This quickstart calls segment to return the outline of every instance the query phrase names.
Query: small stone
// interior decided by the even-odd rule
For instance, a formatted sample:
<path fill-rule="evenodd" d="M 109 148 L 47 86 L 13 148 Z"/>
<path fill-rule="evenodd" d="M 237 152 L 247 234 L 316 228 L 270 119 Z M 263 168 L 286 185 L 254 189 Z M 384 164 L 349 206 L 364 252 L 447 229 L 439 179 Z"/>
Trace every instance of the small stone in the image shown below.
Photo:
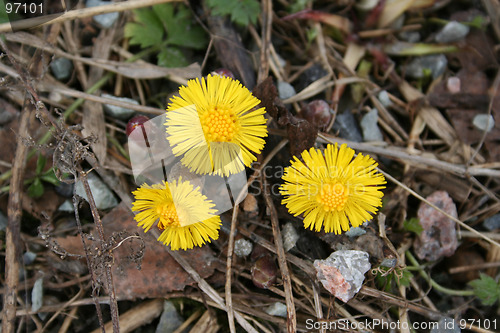
<path fill-rule="evenodd" d="M 111 116 L 118 119 L 125 120 L 129 119 L 135 112 L 134 110 L 113 105 L 109 104 L 104 104 L 103 106 L 106 113 Z M 100 96 L 107 98 L 138 105 L 140 104 L 134 99 L 123 97 L 118 97 L 107 94 L 103 94 Z"/>
<path fill-rule="evenodd" d="M 1 211 L 0 214 L 0 231 L 4 231 L 6 229 L 7 225 L 7 218 Z"/>
<path fill-rule="evenodd" d="M 166 300 L 164 302 L 163 311 L 160 320 L 156 329 L 156 333 L 171 333 L 178 329 L 182 325 L 184 321 L 182 317 L 178 313 L 174 305 L 171 301 Z"/>
<path fill-rule="evenodd" d="M 347 236 L 352 238 L 364 235 L 365 233 L 366 235 L 366 230 L 360 227 L 355 227 L 350 229 L 344 234 Z"/>
<path fill-rule="evenodd" d="M 65 212 L 72 212 L 74 211 L 74 207 L 72 201 L 68 200 L 66 200 L 58 207 L 58 211 Z"/>
<path fill-rule="evenodd" d="M 378 97 L 379 101 L 381 102 L 383 106 L 387 108 L 393 104 L 391 100 L 390 99 L 388 92 L 385 90 L 383 90 L 379 92 Z"/>
<path fill-rule="evenodd" d="M 55 78 L 59 80 L 64 80 L 68 79 L 71 75 L 73 70 L 73 65 L 72 61 L 66 58 L 55 58 L 50 64 L 50 68 Z"/>
<path fill-rule="evenodd" d="M 245 257 L 249 255 L 252 251 L 253 249 L 253 245 L 251 241 L 242 238 L 235 241 L 234 249 L 234 253 L 238 256 L 241 257 Z"/>
<path fill-rule="evenodd" d="M 116 198 L 112 192 L 100 179 L 95 173 L 88 173 L 88 182 L 97 207 L 100 210 L 105 210 L 117 206 L 118 202 Z M 88 198 L 85 191 L 84 187 L 81 181 L 78 181 L 75 186 L 76 186 L 76 194 L 88 201 Z"/>
<path fill-rule="evenodd" d="M 322 65 L 318 64 L 314 64 L 314 65 L 304 71 L 299 77 L 299 79 L 297 85 L 297 90 L 301 91 L 312 83 L 325 76 L 329 73 L 324 69 Z"/>
<path fill-rule="evenodd" d="M 447 217 L 422 201 L 417 213 L 420 225 L 424 228 L 414 243 L 415 252 L 419 259 L 424 259 L 428 261 L 434 261 L 444 256 L 450 256 L 454 254 L 458 246 L 458 242 L 455 227 L 455 221 Z M 453 217 L 457 217 L 457 213 L 456 206 L 446 191 L 436 191 L 428 197 L 426 199 Z"/>
<path fill-rule="evenodd" d="M 290 222 L 286 224 L 285 224 L 282 229 L 282 235 L 284 251 L 287 252 L 295 246 L 300 237 L 293 225 L 294 224 Z"/>
<path fill-rule="evenodd" d="M 389 28 L 396 30 L 398 30 L 402 28 L 404 24 L 405 20 L 405 15 L 403 14 L 399 16 L 393 21 L 392 22 L 388 27 Z"/>
<path fill-rule="evenodd" d="M 358 142 L 362 142 L 362 135 L 359 128 L 356 120 L 354 116 L 350 111 L 346 110 L 336 116 L 335 121 L 333 127 L 334 132 L 338 132 L 340 137 L 351 141 Z"/>
<path fill-rule="evenodd" d="M 71 198 L 73 195 L 74 187 L 74 183 L 70 183 L 60 182 L 59 183 L 58 185 L 54 187 L 55 192 L 60 195 L 66 198 Z"/>
<path fill-rule="evenodd" d="M 31 297 L 32 305 L 31 310 L 33 311 L 37 311 L 42 307 L 43 303 L 43 276 L 36 280 L 33 286 Z"/>
<path fill-rule="evenodd" d="M 460 333 L 461 329 L 457 322 L 454 319 L 446 317 L 442 317 L 438 322 L 437 327 L 433 325 L 431 328 L 430 332 L 433 333 Z"/>
<path fill-rule="evenodd" d="M 282 81 L 278 81 L 277 86 L 278 91 L 279 95 L 279 98 L 283 100 L 287 99 L 296 95 L 296 92 L 294 88 L 290 83 Z"/>
<path fill-rule="evenodd" d="M 258 212 L 258 203 L 256 197 L 252 194 L 248 194 L 244 200 L 243 203 L 243 210 L 247 213 L 254 213 Z"/>
<path fill-rule="evenodd" d="M 381 261 L 380 266 L 388 268 L 392 268 L 396 266 L 397 262 L 397 259 L 395 258 L 384 258 L 382 262 Z"/>
<path fill-rule="evenodd" d="M 490 132 L 493 128 L 495 124 L 495 123 L 494 119 L 492 115 L 484 114 L 479 114 L 474 117 L 473 121 L 473 125 L 478 129 L 482 131 Z"/>
<path fill-rule="evenodd" d="M 14 119 L 18 113 L 16 109 L 13 107 L 11 103 L 1 98 L 0 99 L 0 126 L 8 123 Z"/>
<path fill-rule="evenodd" d="M 483 221 L 483 227 L 489 231 L 492 231 L 500 228 L 500 214 L 497 214 L 490 217 L 489 217 Z"/>
<path fill-rule="evenodd" d="M 317 272 L 317 278 L 330 293 L 344 302 L 348 302 L 360 289 L 364 280 L 364 275 L 371 267 L 368 253 L 363 251 L 349 250 L 341 250 L 332 253 L 326 260 L 314 260 L 314 266 Z"/>
<path fill-rule="evenodd" d="M 275 316 L 286 318 L 287 316 L 287 308 L 285 304 L 278 302 L 276 302 L 266 308 L 265 311 L 266 313 L 270 315 Z"/>
<path fill-rule="evenodd" d="M 438 55 L 430 55 L 416 58 L 409 63 L 405 68 L 405 72 L 409 77 L 417 79 L 425 77 L 427 71 L 431 71 L 433 80 L 443 74 L 447 66 L 447 60 L 446 55 L 440 54 Z"/>
<path fill-rule="evenodd" d="M 469 27 L 463 24 L 456 21 L 451 21 L 444 26 L 441 31 L 439 31 L 435 37 L 435 41 L 439 43 L 448 43 L 457 41 L 462 39 L 469 33 L 470 29 Z"/>
<path fill-rule="evenodd" d="M 416 43 L 420 41 L 421 40 L 421 36 L 419 32 L 415 31 L 403 31 L 399 33 L 399 37 L 403 40 L 410 43 Z"/>
<path fill-rule="evenodd" d="M 362 127 L 363 137 L 364 141 L 383 141 L 383 136 L 377 124 L 378 116 L 378 110 L 374 108 L 370 111 L 364 115 L 360 123 L 361 129 Z"/>
<path fill-rule="evenodd" d="M 37 256 L 36 253 L 29 251 L 28 251 L 23 254 L 23 264 L 26 265 L 30 265 L 33 263 Z"/>
<path fill-rule="evenodd" d="M 102 28 L 109 28 L 116 22 L 119 17 L 119 13 L 117 12 L 111 12 L 113 13 L 109 13 L 98 15 L 93 16 L 93 20 Z M 112 3 L 109 1 L 91 0 L 87 0 L 86 5 L 88 7 L 95 7 L 105 5 Z"/>
<path fill-rule="evenodd" d="M 360 0 L 356 2 L 355 3 L 355 8 L 359 10 L 365 12 L 372 10 L 379 2 L 379 0 Z"/>
<path fill-rule="evenodd" d="M 447 90 L 451 93 L 456 93 L 460 92 L 461 88 L 461 83 L 460 78 L 456 77 L 449 77 L 447 81 Z"/>

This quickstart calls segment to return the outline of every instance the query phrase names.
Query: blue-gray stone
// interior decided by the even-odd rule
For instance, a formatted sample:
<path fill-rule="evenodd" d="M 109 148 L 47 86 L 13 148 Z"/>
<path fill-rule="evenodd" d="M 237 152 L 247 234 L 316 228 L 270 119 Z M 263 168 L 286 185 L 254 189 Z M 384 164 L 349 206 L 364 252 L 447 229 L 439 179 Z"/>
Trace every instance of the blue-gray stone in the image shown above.
<path fill-rule="evenodd" d="M 37 311 L 42 307 L 43 303 L 43 276 L 42 276 L 35 281 L 32 291 L 31 296 L 32 305 L 31 310 L 33 311 Z"/>
<path fill-rule="evenodd" d="M 363 137 L 364 141 L 383 141 L 383 136 L 377 124 L 378 116 L 378 112 L 375 108 L 370 111 L 364 115 L 360 123 L 361 129 L 362 127 Z"/>
<path fill-rule="evenodd" d="M 356 120 L 353 114 L 347 110 L 336 115 L 335 122 L 333 128 L 334 132 L 338 132 L 340 137 L 351 141 L 358 142 L 362 142 L 362 135 L 359 128 Z"/>
<path fill-rule="evenodd" d="M 89 186 L 95 202 L 98 209 L 103 210 L 107 209 L 112 208 L 118 205 L 118 202 L 112 191 L 105 185 L 95 173 L 88 173 L 88 180 Z M 84 186 L 81 181 L 78 181 L 75 186 L 76 186 L 76 194 L 88 201 L 88 198 L 85 192 Z"/>
<path fill-rule="evenodd" d="M 294 88 L 290 83 L 283 81 L 278 81 L 277 87 L 280 99 L 284 100 L 288 98 L 292 97 L 296 95 L 296 92 Z"/>
<path fill-rule="evenodd" d="M 495 121 L 492 115 L 484 114 L 478 114 L 474 117 L 473 121 L 473 125 L 478 129 L 482 131 L 490 132 L 493 128 L 495 124 Z"/>
<path fill-rule="evenodd" d="M 119 16 L 119 12 L 111 12 L 113 13 L 108 13 L 94 16 L 93 19 L 101 28 L 109 28 L 115 23 Z M 88 7 L 95 7 L 105 5 L 107 5 L 111 3 L 110 1 L 92 0 L 87 0 L 86 5 Z"/>
<path fill-rule="evenodd" d="M 288 222 L 290 223 L 285 224 L 282 229 L 282 235 L 284 251 L 287 252 L 295 246 L 300 237 L 295 228 L 294 227 L 292 222 Z"/>
<path fill-rule="evenodd" d="M 360 227 L 354 227 L 350 229 L 345 233 L 348 237 L 357 237 L 366 234 L 366 230 L 365 230 Z"/>
<path fill-rule="evenodd" d="M 470 29 L 469 27 L 463 24 L 456 21 L 449 22 L 439 31 L 435 37 L 435 41 L 439 43 L 448 43 L 457 41 L 465 37 L 469 33 Z"/>
<path fill-rule="evenodd" d="M 72 201 L 70 200 L 66 200 L 58 207 L 58 211 L 65 212 L 72 212 L 74 211 L 74 207 Z"/>
<path fill-rule="evenodd" d="M 36 253 L 29 251 L 28 251 L 23 254 L 23 261 L 24 265 L 29 265 L 33 263 L 37 256 Z"/>
<path fill-rule="evenodd" d="M 380 265 L 380 266 L 384 267 L 391 268 L 395 267 L 397 263 L 397 259 L 395 258 L 384 258 Z"/>
<path fill-rule="evenodd" d="M 160 320 L 156 329 L 156 333 L 171 333 L 173 332 L 182 325 L 184 321 L 182 317 L 178 313 L 175 307 L 172 302 L 165 300 L 163 310 Z"/>
<path fill-rule="evenodd" d="M 483 221 L 483 227 L 489 231 L 494 231 L 492 230 L 500 229 L 500 214 L 496 214 L 492 216 Z"/>
<path fill-rule="evenodd" d="M 0 214 L 0 231 L 2 231 L 6 229 L 7 225 L 7 218 L 1 211 Z"/>
<path fill-rule="evenodd" d="M 242 238 L 235 241 L 234 249 L 234 253 L 238 256 L 241 257 L 245 257 L 249 255 L 252 251 L 253 249 L 253 245 L 251 241 Z"/>
<path fill-rule="evenodd" d="M 431 333 L 460 333 L 461 331 L 460 327 L 457 322 L 453 319 L 451 318 L 443 317 L 438 321 L 437 325 L 433 325 L 431 328 Z M 438 327 L 433 327 L 436 326 Z"/>
<path fill-rule="evenodd" d="M 103 104 L 104 111 L 109 115 L 115 118 L 123 120 L 128 120 L 135 112 L 134 110 L 122 107 L 109 104 Z M 102 94 L 101 97 L 112 99 L 123 102 L 132 103 L 130 104 L 140 105 L 137 101 L 133 99 L 124 97 L 118 97 L 106 94 Z"/>
<path fill-rule="evenodd" d="M 389 95 L 386 90 L 383 90 L 379 92 L 378 97 L 379 100 L 383 106 L 387 108 L 388 107 L 392 105 L 392 101 L 390 99 Z"/>
<path fill-rule="evenodd" d="M 410 43 L 416 43 L 420 41 L 421 37 L 420 33 L 416 31 L 403 31 L 399 33 L 399 36 L 401 39 Z"/>
<path fill-rule="evenodd" d="M 418 79 L 418 78 L 422 78 L 425 76 L 425 72 L 430 70 L 433 78 L 434 79 L 443 74 L 447 66 L 447 60 L 446 55 L 440 54 L 438 55 L 430 55 L 416 58 L 407 65 L 405 69 L 405 73 L 410 77 Z"/>
<path fill-rule="evenodd" d="M 73 70 L 73 65 L 72 61 L 66 58 L 55 58 L 50 64 L 50 68 L 55 78 L 59 80 L 65 80 L 69 78 L 70 77 Z"/>
<path fill-rule="evenodd" d="M 265 309 L 265 312 L 270 315 L 275 316 L 286 318 L 287 316 L 287 308 L 285 304 L 278 302 L 276 302 L 272 304 Z"/>

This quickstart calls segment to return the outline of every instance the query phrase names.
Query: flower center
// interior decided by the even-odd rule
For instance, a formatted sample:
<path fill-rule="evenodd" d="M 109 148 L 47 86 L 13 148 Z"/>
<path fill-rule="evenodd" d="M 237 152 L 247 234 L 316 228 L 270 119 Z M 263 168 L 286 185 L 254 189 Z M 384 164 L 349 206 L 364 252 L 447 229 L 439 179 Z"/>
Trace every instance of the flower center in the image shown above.
<path fill-rule="evenodd" d="M 231 107 L 214 105 L 211 105 L 207 111 L 201 116 L 201 124 L 207 141 L 212 142 L 231 142 L 239 126 L 238 119 Z"/>
<path fill-rule="evenodd" d="M 343 209 L 346 202 L 349 196 L 349 192 L 347 187 L 342 184 L 338 183 L 328 184 L 322 186 L 320 193 L 317 197 L 317 201 L 323 205 L 326 211 L 335 210 L 339 211 Z"/>
<path fill-rule="evenodd" d="M 157 213 L 159 214 L 160 218 L 158 223 L 158 227 L 160 230 L 164 230 L 168 227 L 179 227 L 180 225 L 179 218 L 176 211 L 175 207 L 176 206 L 172 203 L 168 204 L 165 204 L 157 207 Z"/>

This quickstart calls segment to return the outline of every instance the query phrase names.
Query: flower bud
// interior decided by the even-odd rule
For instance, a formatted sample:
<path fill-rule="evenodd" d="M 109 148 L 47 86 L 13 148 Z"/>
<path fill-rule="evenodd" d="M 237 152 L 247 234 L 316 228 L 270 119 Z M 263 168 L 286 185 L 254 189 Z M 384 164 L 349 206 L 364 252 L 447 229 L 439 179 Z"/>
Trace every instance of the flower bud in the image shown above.
<path fill-rule="evenodd" d="M 278 271 L 275 261 L 270 255 L 266 255 L 259 258 L 255 263 L 251 269 L 252 280 L 255 286 L 259 288 L 267 289 L 275 283 L 277 279 L 277 275 Z"/>

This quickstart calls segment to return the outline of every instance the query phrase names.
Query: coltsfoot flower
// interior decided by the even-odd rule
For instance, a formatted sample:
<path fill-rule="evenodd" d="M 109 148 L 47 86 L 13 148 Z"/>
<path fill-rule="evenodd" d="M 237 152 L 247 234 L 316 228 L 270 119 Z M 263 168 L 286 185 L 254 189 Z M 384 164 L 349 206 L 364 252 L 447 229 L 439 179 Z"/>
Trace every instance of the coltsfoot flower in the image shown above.
<path fill-rule="evenodd" d="M 179 88 L 179 95 L 172 98 L 167 109 L 166 120 L 166 127 L 167 137 L 175 156 L 182 156 L 181 162 L 193 172 L 200 174 L 215 174 L 221 176 L 227 176 L 241 172 L 256 159 L 255 154 L 259 154 L 263 149 L 265 142 L 263 138 L 267 136 L 266 120 L 264 116 L 265 108 L 253 109 L 261 102 L 236 80 L 227 77 L 209 75 L 205 78 L 190 80 L 187 85 Z"/>
<path fill-rule="evenodd" d="M 132 193 L 136 199 L 133 203 L 132 211 L 137 212 L 135 219 L 145 232 L 149 231 L 155 224 L 162 232 L 158 240 L 166 245 L 170 245 L 172 250 L 190 249 L 196 246 L 201 246 L 218 238 L 221 221 L 211 200 L 201 193 L 199 187 L 195 187 L 188 181 L 182 181 L 182 177 L 177 181 L 155 184 L 151 186 L 144 184 Z"/>
<path fill-rule="evenodd" d="M 373 214 L 382 206 L 383 189 L 386 182 L 384 176 L 378 172 L 376 168 L 378 164 L 370 157 L 360 153 L 353 159 L 355 151 L 344 144 L 340 147 L 329 144 L 324 151 L 313 148 L 302 153 L 302 162 L 296 156 L 289 167 L 285 168 L 283 178 L 285 182 L 280 188 L 280 192 L 285 198 L 281 201 L 295 217 L 303 213 L 305 227 L 319 232 L 323 226 L 325 231 L 337 234 L 350 229 L 350 224 L 354 228 L 371 219 Z"/>

